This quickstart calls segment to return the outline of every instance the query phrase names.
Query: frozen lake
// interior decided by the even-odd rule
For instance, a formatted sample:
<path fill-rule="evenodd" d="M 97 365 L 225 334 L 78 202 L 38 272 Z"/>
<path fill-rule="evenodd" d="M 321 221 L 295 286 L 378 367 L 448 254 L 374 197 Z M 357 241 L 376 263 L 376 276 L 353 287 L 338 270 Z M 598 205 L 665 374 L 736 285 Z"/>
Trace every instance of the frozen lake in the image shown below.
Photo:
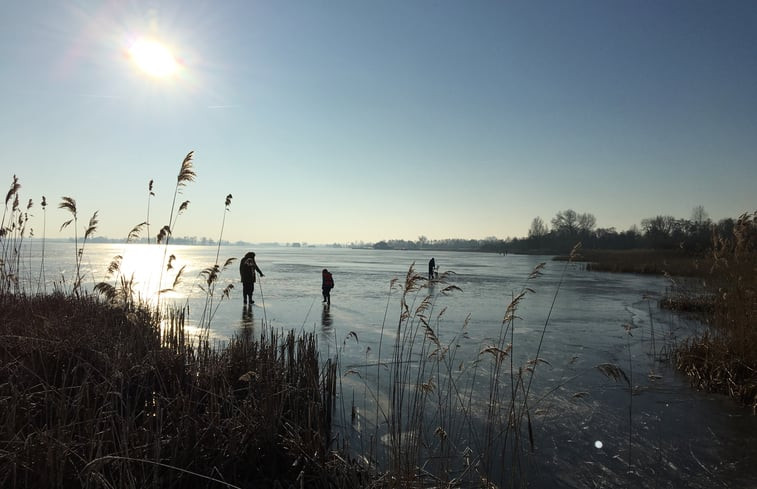
<path fill-rule="evenodd" d="M 340 439 L 355 448 L 375 447 L 388 430 L 372 404 L 388 403 L 387 379 L 381 364 L 391 364 L 393 335 L 401 318 L 401 290 L 392 281 L 403 282 L 411 264 L 423 276 L 433 255 L 441 272 L 452 271 L 447 283 L 461 289 L 449 295 L 441 295 L 442 283 L 407 296 L 412 312 L 428 294 L 430 300 L 429 323 L 441 344 L 451 346 L 460 365 L 472 370 L 484 349 L 497 343 L 509 302 L 526 287 L 532 289 L 520 303 L 506 340 L 513 345 L 504 367 L 526 372 L 541 343 L 530 400 L 533 446 L 526 442 L 516 452 L 517 470 L 530 487 L 757 487 L 757 418 L 723 397 L 692 391 L 685 380 L 664 361 L 671 346 L 702 326 L 657 308 L 656 301 L 668 283 L 657 277 L 587 272 L 579 265 L 551 261 L 551 257 L 454 252 L 391 251 L 316 248 L 222 246 L 219 262 L 254 251 L 265 277 L 257 282 L 251 314 L 243 308 L 237 261 L 221 274 L 215 293 L 211 333 L 219 342 L 245 328 L 259 331 L 262 325 L 317 333 L 323 356 L 339 356 L 342 390 L 337 421 Z M 87 288 L 107 277 L 107 265 L 116 253 L 124 256 L 122 269 L 133 276 L 145 297 L 157 289 L 164 252 L 162 247 L 142 245 L 87 244 L 83 259 Z M 206 301 L 198 274 L 216 262 L 217 247 L 175 246 L 167 252 L 176 256 L 174 271 L 162 274 L 163 285 L 172 283 L 175 270 L 186 265 L 183 282 L 166 298 L 190 305 L 190 316 L 194 322 Z M 44 274 L 46 290 L 69 286 L 73 277 L 74 244 L 46 243 Z M 36 242 L 22 254 L 20 275 L 28 291 L 40 289 L 40 244 Z M 461 455 L 477 443 L 478 418 L 445 445 L 444 452 Z M 321 269 L 330 269 L 336 284 L 329 309 L 321 304 Z M 487 472 L 505 486 L 512 482 L 512 466 L 488 467 Z M 598 365 L 618 365 L 630 380 L 614 380 L 600 370 Z M 220 300 L 220 291 L 228 284 L 235 285 L 228 299 Z M 543 261 L 542 276 L 529 280 L 529 273 Z"/>

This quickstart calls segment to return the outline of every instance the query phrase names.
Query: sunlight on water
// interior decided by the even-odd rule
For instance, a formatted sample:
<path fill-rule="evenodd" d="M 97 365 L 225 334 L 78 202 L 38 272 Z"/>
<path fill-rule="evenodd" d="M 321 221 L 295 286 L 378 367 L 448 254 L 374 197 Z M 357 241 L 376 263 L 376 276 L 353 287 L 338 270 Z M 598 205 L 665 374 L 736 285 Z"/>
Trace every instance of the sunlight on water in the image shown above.
<path fill-rule="evenodd" d="M 171 286 L 172 279 L 168 272 L 164 273 L 163 284 L 158 284 L 162 277 L 160 272 L 163 267 L 164 251 L 162 247 L 158 247 L 146 245 L 129 245 L 124 253 L 121 265 L 121 273 L 125 280 L 133 280 L 132 289 L 139 299 L 152 305 L 156 305 L 159 289 Z"/>

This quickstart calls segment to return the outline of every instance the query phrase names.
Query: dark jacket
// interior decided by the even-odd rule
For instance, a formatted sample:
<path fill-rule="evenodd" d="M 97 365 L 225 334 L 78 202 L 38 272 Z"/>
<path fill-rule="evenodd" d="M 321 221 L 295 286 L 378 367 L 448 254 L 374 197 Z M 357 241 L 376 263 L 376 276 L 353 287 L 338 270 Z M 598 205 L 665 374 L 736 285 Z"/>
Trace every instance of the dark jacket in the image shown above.
<path fill-rule="evenodd" d="M 240 262 L 239 271 L 240 269 L 240 277 L 242 282 L 256 282 L 256 271 L 262 276 L 263 274 L 257 265 L 254 256 L 249 253 L 244 256 Z"/>
<path fill-rule="evenodd" d="M 323 270 L 322 275 L 322 288 L 325 289 L 330 289 L 334 287 L 334 283 L 332 274 L 326 270 Z"/>

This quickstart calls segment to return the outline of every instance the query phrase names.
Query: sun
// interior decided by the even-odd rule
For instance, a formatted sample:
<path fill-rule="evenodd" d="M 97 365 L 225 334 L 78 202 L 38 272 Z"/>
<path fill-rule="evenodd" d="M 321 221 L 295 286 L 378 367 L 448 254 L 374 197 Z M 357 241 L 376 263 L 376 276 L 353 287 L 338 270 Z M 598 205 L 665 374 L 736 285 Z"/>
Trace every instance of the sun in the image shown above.
<path fill-rule="evenodd" d="M 129 56 L 133 61 L 142 71 L 151 76 L 157 78 L 166 78 L 176 73 L 179 67 L 179 63 L 171 52 L 169 48 L 162 43 L 158 41 L 146 39 L 139 39 L 132 44 L 128 51 Z"/>

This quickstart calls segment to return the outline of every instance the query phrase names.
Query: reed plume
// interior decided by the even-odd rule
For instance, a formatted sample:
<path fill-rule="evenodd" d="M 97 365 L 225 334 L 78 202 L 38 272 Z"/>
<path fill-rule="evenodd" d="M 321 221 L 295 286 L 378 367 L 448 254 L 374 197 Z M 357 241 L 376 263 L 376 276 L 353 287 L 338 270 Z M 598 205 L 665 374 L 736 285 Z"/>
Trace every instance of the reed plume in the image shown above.
<path fill-rule="evenodd" d="M 17 194 L 21 186 L 18 181 L 18 177 L 14 174 L 13 178 L 13 182 L 6 196 L 5 202 L 6 206 L 13 196 Z"/>
<path fill-rule="evenodd" d="M 149 235 L 149 223 L 146 221 L 137 225 L 131 229 L 127 236 L 127 243 L 130 243 L 136 240 L 140 237 L 142 229 L 146 226 L 148 227 L 148 237 Z"/>
<path fill-rule="evenodd" d="M 101 282 L 95 285 L 94 291 L 100 293 L 113 303 L 119 291 L 125 305 L 133 299 L 133 290 L 134 280 L 133 273 L 131 278 L 127 280 L 121 273 L 121 266 L 123 259 L 123 255 L 119 254 L 114 256 L 107 269 L 107 277 L 113 277 L 114 283 L 111 285 L 105 282 Z M 146 221 L 134 226 L 128 233 L 126 239 L 126 245 L 139 239 L 142 231 L 147 224 Z M 119 281 L 121 285 L 120 290 L 118 287 Z"/>
<path fill-rule="evenodd" d="M 153 191 L 153 181 L 152 179 L 149 181 L 148 188 L 147 211 L 146 220 L 144 223 L 147 227 L 147 243 L 150 244 L 150 233 L 149 226 L 150 216 L 151 198 L 155 196 L 155 194 Z"/>
<path fill-rule="evenodd" d="M 218 304 L 214 306 L 215 286 L 221 272 L 223 271 L 235 261 L 235 258 L 228 258 L 222 267 L 219 266 L 219 260 L 221 245 L 223 241 L 223 234 L 225 226 L 226 213 L 229 212 L 232 199 L 232 194 L 228 194 L 225 199 L 221 228 L 218 240 L 215 262 L 213 266 L 205 269 L 200 273 L 206 285 L 200 287 L 205 294 L 205 304 L 201 316 L 200 325 L 209 333 L 210 324 L 224 298 L 229 299 L 233 284 L 228 284 L 223 290 Z"/>
<path fill-rule="evenodd" d="M 15 174 L 12 183 L 6 197 L 2 218 L 0 222 L 0 243 L 2 250 L 0 257 L 0 275 L 2 279 L 0 290 L 8 290 L 12 285 L 18 290 L 18 274 L 20 263 L 20 248 L 29 214 L 21 212 L 19 202 L 19 191 L 21 187 L 18 178 Z"/>
<path fill-rule="evenodd" d="M 215 263 L 217 264 L 219 259 L 221 243 L 224 230 L 225 224 L 226 213 L 229 212 L 232 198 L 232 194 L 228 194 L 226 197 L 224 211 L 222 221 L 221 230 L 219 236 L 216 259 Z"/>
<path fill-rule="evenodd" d="M 177 199 L 179 195 L 187 184 L 195 180 L 196 174 L 193 168 L 193 156 L 194 152 L 190 151 L 185 157 L 181 164 L 177 179 L 169 217 L 168 224 L 162 227 L 157 237 L 157 244 L 164 244 L 163 263 L 159 277 L 158 307 L 159 306 L 161 292 L 165 289 L 161 289 L 163 273 L 165 266 L 169 242 L 177 219 L 179 214 L 186 210 L 189 204 L 188 200 L 181 203 L 177 212 L 175 212 Z"/>
<path fill-rule="evenodd" d="M 46 293 L 45 261 L 46 230 L 46 213 L 47 203 L 46 198 L 43 194 L 42 198 L 41 205 L 43 212 L 43 222 L 42 245 L 40 265 L 40 270 L 38 282 L 38 292 L 41 284 L 43 293 Z"/>
<path fill-rule="evenodd" d="M 1 222 L 3 230 L 5 227 L 5 221 L 8 204 L 13 198 L 17 196 L 18 192 L 21 187 L 17 176 L 14 174 L 12 183 L 8 192 L 6 196 L 5 203 L 5 207 L 3 215 Z"/>
<path fill-rule="evenodd" d="M 97 219 L 98 211 L 95 211 L 89 222 L 85 232 L 84 238 L 85 240 L 89 238 L 93 235 L 97 228 L 97 225 L 100 221 Z"/>
<path fill-rule="evenodd" d="M 177 177 L 177 188 L 185 186 L 189 182 L 195 181 L 196 175 L 193 169 L 192 161 L 193 155 L 193 151 L 190 151 L 186 156 L 182 162 L 180 171 Z"/>
<path fill-rule="evenodd" d="M 87 239 L 91 237 L 96 231 L 98 222 L 98 211 L 95 211 L 89 221 L 84 233 L 81 248 L 79 246 L 77 226 L 78 228 L 78 210 L 76 200 L 71 197 L 63 196 L 61 201 L 58 207 L 69 212 L 73 217 L 62 224 L 60 230 L 62 230 L 73 223 L 74 227 L 74 235 L 76 255 L 75 264 L 76 277 L 73 288 L 74 293 L 78 296 L 82 282 L 81 265 L 85 246 Z"/>
<path fill-rule="evenodd" d="M 75 266 L 76 276 L 74 286 L 74 294 L 78 296 L 79 291 L 77 285 L 81 284 L 80 269 L 81 255 L 79 251 L 78 236 L 78 214 L 77 205 L 75 199 L 64 195 L 57 208 L 68 211 L 73 217 L 63 223 L 60 228 L 61 231 L 73 223 L 74 227 L 75 255 Z"/>
<path fill-rule="evenodd" d="M 177 196 L 182 193 L 183 188 L 190 182 L 194 181 L 196 177 L 193 167 L 193 151 L 190 151 L 183 160 L 181 164 L 180 170 L 177 176 L 177 180 L 169 218 L 169 224 L 163 226 L 159 235 L 162 239 L 165 239 L 165 244 L 167 245 L 173 228 L 175 224 L 175 220 L 181 212 L 187 209 L 189 201 L 182 202 L 176 212 Z"/>

